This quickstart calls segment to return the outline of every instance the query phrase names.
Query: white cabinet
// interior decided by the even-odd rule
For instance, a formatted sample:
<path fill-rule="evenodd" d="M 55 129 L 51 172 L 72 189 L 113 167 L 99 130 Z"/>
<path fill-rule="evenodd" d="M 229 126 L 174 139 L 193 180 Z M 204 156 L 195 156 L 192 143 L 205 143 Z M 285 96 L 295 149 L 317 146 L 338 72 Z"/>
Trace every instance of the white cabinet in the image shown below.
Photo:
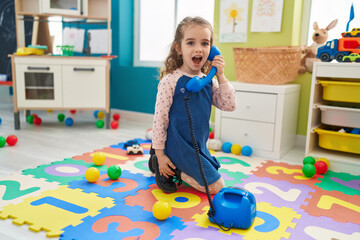
<path fill-rule="evenodd" d="M 87 110 L 104 110 L 107 116 L 106 126 L 108 127 L 110 111 L 109 100 L 109 58 L 83 57 L 65 57 L 43 56 L 11 56 L 15 74 L 13 79 L 14 83 L 14 96 L 15 128 L 19 130 L 20 124 L 18 114 L 18 110 L 45 110 L 49 109 L 60 110 L 80 109 Z"/>
<path fill-rule="evenodd" d="M 236 91 L 237 101 L 237 109 L 233 112 L 227 112 L 216 109 L 215 118 L 215 138 L 242 146 L 249 145 L 253 150 L 253 155 L 273 159 L 279 159 L 295 145 L 300 85 L 296 84 L 278 85 L 248 84 L 250 83 L 231 82 Z"/>
<path fill-rule="evenodd" d="M 82 15 L 87 16 L 88 2 L 87 0 L 41 0 L 41 12 L 44 13 L 61 14 L 78 15 Z"/>
<path fill-rule="evenodd" d="M 308 121 L 306 144 L 305 155 L 317 158 L 323 157 L 328 159 L 330 163 L 329 169 L 336 171 L 342 171 L 358 175 L 360 171 L 360 135 L 341 131 L 347 129 L 360 128 L 360 64 L 356 63 L 334 63 L 336 62 L 326 63 L 320 62 L 314 64 L 312 80 Z"/>

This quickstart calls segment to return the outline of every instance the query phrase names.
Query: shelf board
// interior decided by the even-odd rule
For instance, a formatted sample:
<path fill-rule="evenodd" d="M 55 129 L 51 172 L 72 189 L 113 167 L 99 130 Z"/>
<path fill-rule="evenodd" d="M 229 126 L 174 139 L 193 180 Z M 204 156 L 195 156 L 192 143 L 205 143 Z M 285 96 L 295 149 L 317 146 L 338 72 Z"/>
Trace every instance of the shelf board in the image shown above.
<path fill-rule="evenodd" d="M 60 16 L 64 18 L 70 18 L 85 19 L 100 20 L 104 21 L 108 21 L 108 19 L 107 17 L 103 17 L 87 16 L 74 15 L 60 14 L 41 13 L 40 13 L 22 12 L 18 12 L 18 15 L 26 16 L 37 17 L 47 17 L 56 16 Z"/>

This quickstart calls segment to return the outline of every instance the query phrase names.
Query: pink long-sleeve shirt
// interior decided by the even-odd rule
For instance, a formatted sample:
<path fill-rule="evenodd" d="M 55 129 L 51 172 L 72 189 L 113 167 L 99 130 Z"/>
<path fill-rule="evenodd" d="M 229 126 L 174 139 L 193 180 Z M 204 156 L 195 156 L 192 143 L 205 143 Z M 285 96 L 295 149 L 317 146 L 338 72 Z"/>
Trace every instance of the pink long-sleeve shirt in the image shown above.
<path fill-rule="evenodd" d="M 153 122 L 153 126 L 152 147 L 155 149 L 164 149 L 167 136 L 167 130 L 169 123 L 169 112 L 172 105 L 174 92 L 179 78 L 184 75 L 191 77 L 196 76 L 184 72 L 178 69 L 171 74 L 166 75 L 159 83 L 158 90 L 155 107 L 155 112 Z M 234 111 L 236 107 L 236 98 L 235 91 L 232 85 L 228 81 L 225 83 L 219 84 L 217 80 L 214 77 L 212 91 L 213 89 L 212 105 L 222 110 L 227 111 Z M 205 76 L 202 73 L 199 77 Z"/>

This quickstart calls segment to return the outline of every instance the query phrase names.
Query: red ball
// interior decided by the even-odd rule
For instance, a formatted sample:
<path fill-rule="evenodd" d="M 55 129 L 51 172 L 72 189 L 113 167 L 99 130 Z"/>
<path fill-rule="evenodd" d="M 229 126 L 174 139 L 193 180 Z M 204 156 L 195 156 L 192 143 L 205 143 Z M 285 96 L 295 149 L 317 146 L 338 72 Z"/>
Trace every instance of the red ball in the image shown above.
<path fill-rule="evenodd" d="M 38 117 L 35 117 L 33 121 L 34 124 L 36 125 L 40 125 L 42 123 L 42 119 Z"/>
<path fill-rule="evenodd" d="M 30 115 L 34 117 L 35 118 L 39 116 L 36 114 L 32 114 Z"/>
<path fill-rule="evenodd" d="M 6 139 L 6 141 L 9 146 L 13 146 L 17 143 L 18 139 L 15 135 L 9 135 Z"/>
<path fill-rule="evenodd" d="M 210 132 L 209 135 L 209 139 L 214 139 L 214 132 Z"/>
<path fill-rule="evenodd" d="M 120 115 L 118 113 L 114 113 L 116 114 L 113 114 L 113 118 L 116 122 L 117 121 L 120 119 Z"/>
<path fill-rule="evenodd" d="M 119 125 L 120 124 L 116 121 L 112 121 L 111 124 L 111 128 L 113 129 L 117 129 Z"/>
<path fill-rule="evenodd" d="M 322 174 L 326 173 L 326 172 L 328 168 L 326 163 L 322 161 L 318 161 L 313 165 L 315 165 L 316 171 L 318 174 Z"/>
<path fill-rule="evenodd" d="M 72 114 L 75 114 L 76 112 L 76 110 L 70 110 L 71 115 Z"/>

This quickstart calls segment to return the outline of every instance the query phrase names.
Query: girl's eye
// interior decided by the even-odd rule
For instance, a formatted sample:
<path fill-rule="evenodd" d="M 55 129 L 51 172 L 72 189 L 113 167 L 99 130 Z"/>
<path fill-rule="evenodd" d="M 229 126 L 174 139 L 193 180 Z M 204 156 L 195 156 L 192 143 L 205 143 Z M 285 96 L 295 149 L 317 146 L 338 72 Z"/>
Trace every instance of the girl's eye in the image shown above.
<path fill-rule="evenodd" d="M 191 41 L 190 41 L 186 43 L 189 45 L 193 45 L 195 43 Z"/>
<path fill-rule="evenodd" d="M 202 45 L 204 46 L 208 46 L 210 44 L 207 42 L 203 42 Z"/>

